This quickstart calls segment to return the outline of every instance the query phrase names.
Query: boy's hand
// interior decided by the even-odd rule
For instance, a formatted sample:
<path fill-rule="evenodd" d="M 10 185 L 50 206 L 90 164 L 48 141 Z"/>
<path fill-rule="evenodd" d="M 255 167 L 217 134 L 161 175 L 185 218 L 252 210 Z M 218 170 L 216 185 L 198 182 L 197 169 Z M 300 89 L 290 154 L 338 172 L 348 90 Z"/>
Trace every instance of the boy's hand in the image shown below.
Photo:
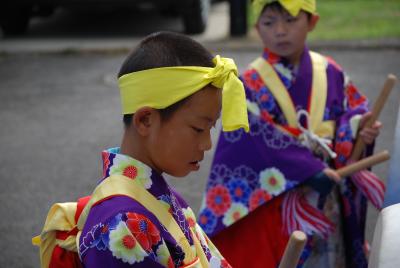
<path fill-rule="evenodd" d="M 329 194 L 331 192 L 332 188 L 335 184 L 336 183 L 340 181 L 340 177 L 337 173 L 337 172 L 329 168 L 325 168 L 325 169 L 318 173 L 307 179 L 306 184 L 306 185 L 310 187 L 314 190 L 318 192 L 321 196 L 325 196 Z"/>
<path fill-rule="evenodd" d="M 337 183 L 339 183 L 341 179 L 340 175 L 334 170 L 330 168 L 325 168 L 323 171 L 324 174 L 332 180 Z"/>
<path fill-rule="evenodd" d="M 368 121 L 371 118 L 372 114 L 371 112 L 366 112 L 362 117 L 360 121 L 360 129 L 359 134 L 364 143 L 368 145 L 372 144 L 379 134 L 380 132 L 380 128 L 382 127 L 382 123 L 379 121 L 375 121 L 372 125 L 371 127 L 366 127 L 365 125 Z"/>

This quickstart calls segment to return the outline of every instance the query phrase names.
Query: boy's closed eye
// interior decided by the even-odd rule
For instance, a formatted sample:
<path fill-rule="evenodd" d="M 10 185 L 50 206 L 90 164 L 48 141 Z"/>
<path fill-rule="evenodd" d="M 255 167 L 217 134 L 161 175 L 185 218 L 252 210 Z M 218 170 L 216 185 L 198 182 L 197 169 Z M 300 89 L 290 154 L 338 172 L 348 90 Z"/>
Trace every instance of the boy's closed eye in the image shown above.
<path fill-rule="evenodd" d="M 264 21 L 263 24 L 265 26 L 272 26 L 273 22 L 271 21 Z"/>
<path fill-rule="evenodd" d="M 199 133 L 201 133 L 205 131 L 205 129 L 199 127 L 193 126 L 190 127 L 196 132 Z"/>
<path fill-rule="evenodd" d="M 191 128 L 197 133 L 203 133 L 203 132 L 208 130 L 209 131 L 213 128 L 215 128 L 216 124 L 216 122 L 211 122 L 206 126 L 199 126 L 191 125 Z"/>
<path fill-rule="evenodd" d="M 292 23 L 297 21 L 299 19 L 296 17 L 289 16 L 286 18 L 286 22 Z"/>

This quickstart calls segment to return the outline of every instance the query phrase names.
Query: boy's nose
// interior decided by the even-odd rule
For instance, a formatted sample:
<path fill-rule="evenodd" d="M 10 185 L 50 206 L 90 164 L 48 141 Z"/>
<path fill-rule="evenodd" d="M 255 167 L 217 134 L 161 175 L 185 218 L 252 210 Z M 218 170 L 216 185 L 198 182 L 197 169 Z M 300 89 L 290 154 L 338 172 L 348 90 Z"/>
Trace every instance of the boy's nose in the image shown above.
<path fill-rule="evenodd" d="M 211 134 L 210 132 L 206 134 L 205 134 L 199 146 L 199 149 L 202 151 L 206 151 L 210 150 L 212 146 Z"/>
<path fill-rule="evenodd" d="M 276 35 L 279 36 L 285 35 L 287 32 L 287 28 L 285 24 L 286 23 L 281 22 L 277 22 L 275 30 Z"/>

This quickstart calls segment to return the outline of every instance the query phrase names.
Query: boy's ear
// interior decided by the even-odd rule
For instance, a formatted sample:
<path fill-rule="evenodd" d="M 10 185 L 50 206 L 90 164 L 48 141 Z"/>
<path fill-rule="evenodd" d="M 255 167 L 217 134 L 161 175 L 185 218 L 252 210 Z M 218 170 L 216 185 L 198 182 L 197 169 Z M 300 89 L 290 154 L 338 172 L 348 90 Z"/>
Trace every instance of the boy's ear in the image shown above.
<path fill-rule="evenodd" d="M 159 121 L 159 115 L 158 111 L 152 108 L 148 107 L 142 107 L 135 112 L 133 116 L 133 122 L 132 122 L 137 132 L 142 136 L 146 136 L 149 134 L 151 127 L 155 124 L 158 119 Z"/>
<path fill-rule="evenodd" d="M 260 25 L 258 24 L 260 24 L 259 20 L 258 20 L 255 25 L 256 26 L 254 26 L 258 34 L 260 35 Z"/>
<path fill-rule="evenodd" d="M 318 16 L 320 15 L 314 14 L 313 14 L 310 19 L 309 22 L 309 32 L 313 31 L 318 22 L 320 17 Z"/>

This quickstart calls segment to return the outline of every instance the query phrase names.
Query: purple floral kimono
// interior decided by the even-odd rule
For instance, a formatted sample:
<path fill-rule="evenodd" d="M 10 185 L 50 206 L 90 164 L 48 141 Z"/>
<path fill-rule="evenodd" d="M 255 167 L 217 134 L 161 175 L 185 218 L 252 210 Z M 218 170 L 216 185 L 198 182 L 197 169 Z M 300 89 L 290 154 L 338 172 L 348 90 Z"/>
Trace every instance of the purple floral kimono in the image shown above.
<path fill-rule="evenodd" d="M 158 215 L 151 212 L 134 199 L 121 195 L 114 195 L 92 206 L 79 239 L 79 255 L 84 267 L 185 267 L 189 264 L 183 262 L 185 256 L 183 251 L 175 240 L 158 219 Z M 197 224 L 193 212 L 183 199 L 169 187 L 164 178 L 155 171 L 142 163 L 128 156 L 119 154 L 119 148 L 114 148 L 103 152 L 103 180 L 107 180 L 109 176 L 116 174 L 125 176 L 133 180 L 137 179 L 144 188 L 160 202 L 171 213 L 193 249 L 193 240 L 190 234 L 192 232 L 196 235 L 211 267 L 230 267 Z"/>
<path fill-rule="evenodd" d="M 242 74 L 241 78 L 245 86 L 251 131 L 247 134 L 242 130 L 220 134 L 198 219 L 199 224 L 208 235 L 212 237 L 249 215 L 257 208 L 274 200 L 278 197 L 282 197 L 281 214 L 284 225 L 282 229 L 289 233 L 297 228 L 309 234 L 309 241 L 300 261 L 306 267 L 343 267 L 345 262 L 348 267 L 367 267 L 367 262 L 364 252 L 364 230 L 366 210 L 366 199 L 350 180 L 345 180 L 328 194 L 323 194 L 307 186 L 311 179 L 320 176 L 323 169 L 327 167 L 338 168 L 345 165 L 351 153 L 361 114 L 367 112 L 367 100 L 350 82 L 340 67 L 333 60 L 314 53 L 321 60 L 320 65 L 326 73 L 326 102 L 322 109 L 320 123 L 332 126 L 331 133 L 324 131 L 322 127 L 319 135 L 332 141 L 330 147 L 337 155 L 334 160 L 317 151 L 313 151 L 302 143 L 298 137 L 302 132 L 297 125 L 290 124 L 286 111 L 291 107 L 297 115 L 301 110 L 306 111 L 309 117 L 313 117 L 313 105 L 318 105 L 319 100 L 312 100 L 320 97 L 321 91 L 317 88 L 313 88 L 313 79 L 317 79 L 311 53 L 306 47 L 297 68 L 291 65 L 284 59 L 264 49 L 261 61 L 267 61 L 285 88 L 285 92 L 277 92 L 289 95 L 286 99 L 276 95 L 253 65 Z M 230 255 L 247 254 L 246 248 L 255 249 L 258 245 L 241 245 L 241 250 Z M 305 118 L 295 118 L 306 130 L 312 124 Z M 235 268 L 235 264 L 216 242 L 221 252 Z M 268 218 L 258 220 L 268 222 Z"/>

